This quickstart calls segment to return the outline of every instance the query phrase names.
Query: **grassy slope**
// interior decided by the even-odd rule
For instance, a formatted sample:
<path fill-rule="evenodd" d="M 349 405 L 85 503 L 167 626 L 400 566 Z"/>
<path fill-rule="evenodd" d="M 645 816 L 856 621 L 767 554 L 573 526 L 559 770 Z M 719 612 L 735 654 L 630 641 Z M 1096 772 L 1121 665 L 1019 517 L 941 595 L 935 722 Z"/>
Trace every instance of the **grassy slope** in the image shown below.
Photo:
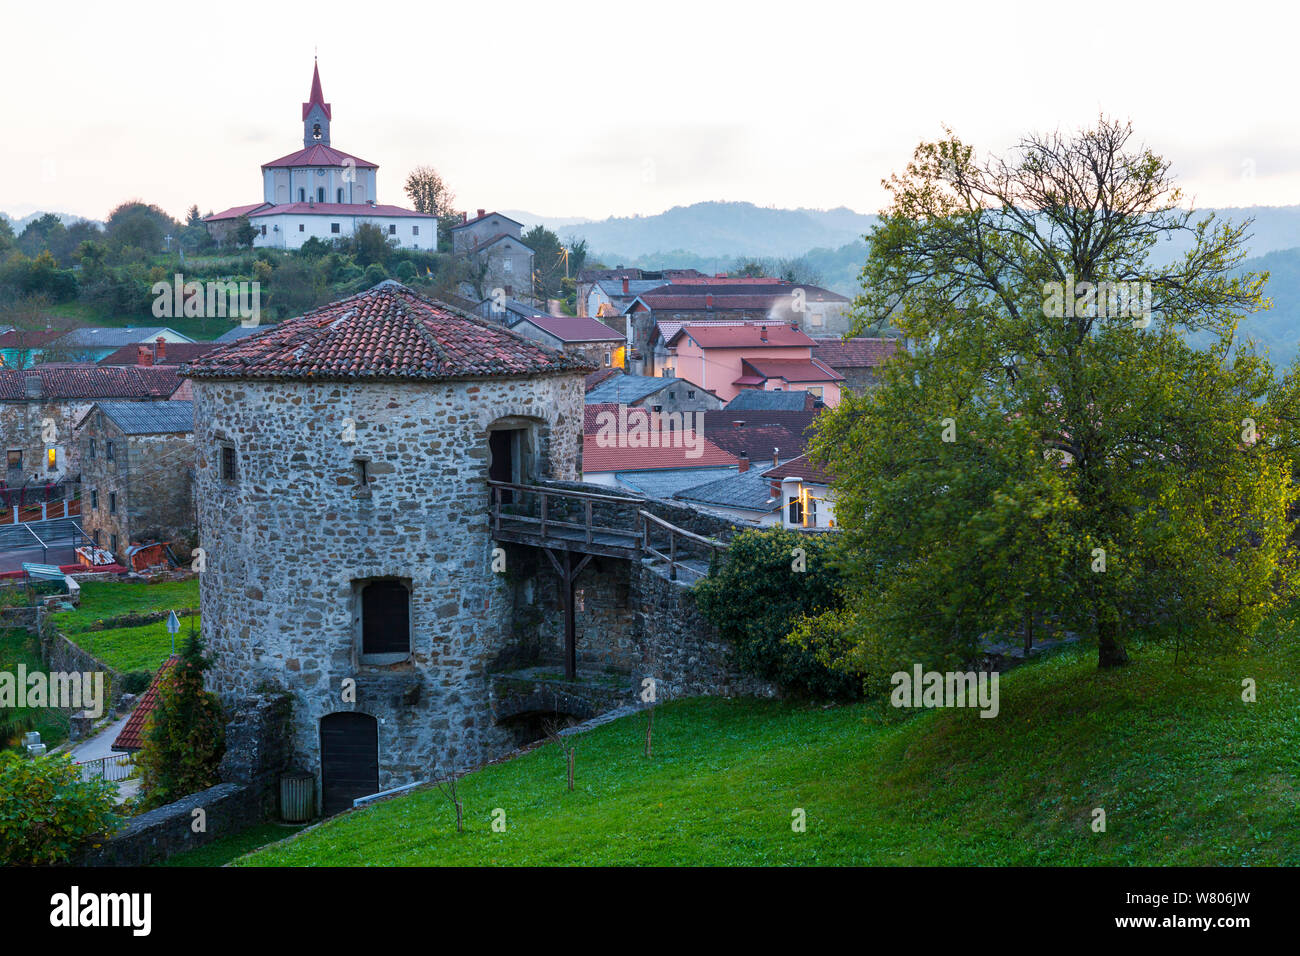
<path fill-rule="evenodd" d="M 81 604 L 76 610 L 52 615 L 56 627 L 81 647 L 120 671 L 143 670 L 153 671 L 169 656 L 171 644 L 165 621 L 134 627 L 99 631 L 89 629 L 96 622 L 129 613 L 138 613 L 198 607 L 198 580 L 155 584 L 116 582 L 87 582 L 82 585 Z M 200 621 L 196 618 L 182 618 L 179 639 L 189 633 L 192 620 L 196 628 Z"/>
<path fill-rule="evenodd" d="M 68 738 L 69 722 L 62 712 L 53 708 L 21 708 L 13 711 L 7 710 L 0 713 L 0 738 L 7 737 L 7 730 L 14 729 L 24 732 L 32 729 L 41 733 L 42 741 L 50 749 Z M 28 673 L 47 671 L 40 657 L 38 638 L 23 628 L 0 628 L 0 671 L 17 676 L 18 665 L 23 663 Z M 14 740 L 0 739 L 0 747 L 20 745 L 20 738 L 15 734 Z"/>
<path fill-rule="evenodd" d="M 645 717 L 639 714 L 596 729 L 578 740 L 576 792 L 564 790 L 562 759 L 553 745 L 470 775 L 460 785 L 468 833 L 457 836 L 451 806 L 437 790 L 424 790 L 343 816 L 242 859 L 248 865 L 624 864 L 1300 864 L 1297 799 L 1300 765 L 1299 651 L 1258 652 L 1245 662 L 1215 661 L 1192 668 L 1175 665 L 1169 653 L 1149 648 L 1119 672 L 1098 673 L 1091 653 L 1074 649 L 1005 677 L 999 718 L 986 720 L 969 710 L 930 711 L 900 720 L 870 705 L 827 709 L 753 700 L 698 699 L 661 707 L 655 722 L 655 757 L 642 757 Z M 1257 680 L 1259 702 L 1245 705 L 1240 698 L 1243 676 Z M 1089 828 L 1094 807 L 1106 808 L 1107 831 L 1098 835 Z M 807 833 L 791 832 L 791 810 L 807 811 Z M 492 832 L 491 811 L 505 809 L 508 831 Z"/>

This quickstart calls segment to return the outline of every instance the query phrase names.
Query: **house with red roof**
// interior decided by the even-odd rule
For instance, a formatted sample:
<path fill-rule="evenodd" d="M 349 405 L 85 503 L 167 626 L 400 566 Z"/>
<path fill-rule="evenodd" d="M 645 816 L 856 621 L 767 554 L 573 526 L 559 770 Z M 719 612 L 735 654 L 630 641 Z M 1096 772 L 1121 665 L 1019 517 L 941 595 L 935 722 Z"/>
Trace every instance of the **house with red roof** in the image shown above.
<path fill-rule="evenodd" d="M 624 337 L 596 319 L 588 317 L 552 316 L 535 312 L 512 324 L 511 329 L 517 333 L 553 348 L 582 355 L 594 365 L 603 368 L 622 368 L 624 356 Z"/>
<path fill-rule="evenodd" d="M 180 661 L 180 655 L 171 655 L 160 667 L 112 745 L 113 752 L 135 752 L 143 748 L 145 741 L 145 730 L 147 722 L 157 706 L 159 689 L 166 676 Z"/>
<path fill-rule="evenodd" d="M 901 340 L 893 338 L 865 337 L 855 337 L 847 339 L 837 337 L 816 337 L 811 357 L 820 363 L 833 369 L 844 378 L 843 387 L 860 392 L 878 383 L 882 366 L 901 348 Z"/>
<path fill-rule="evenodd" d="M 664 342 L 664 376 L 684 378 L 712 391 L 727 402 L 746 389 L 781 391 L 806 391 L 828 407 L 838 406 L 843 375 L 811 356 L 815 341 L 794 324 L 757 322 L 683 323 Z"/>
<path fill-rule="evenodd" d="M 434 250 L 437 246 L 437 217 L 401 207 L 378 203 L 377 164 L 331 146 L 332 107 L 323 97 L 319 68 L 315 65 L 308 102 L 302 104 L 303 148 L 265 163 L 261 168 L 264 194 L 262 202 L 236 206 L 203 218 L 212 236 L 221 242 L 243 218 L 255 228 L 254 247 L 296 249 L 312 238 L 328 241 L 352 236 L 362 223 L 377 226 L 392 243 L 402 248 Z"/>

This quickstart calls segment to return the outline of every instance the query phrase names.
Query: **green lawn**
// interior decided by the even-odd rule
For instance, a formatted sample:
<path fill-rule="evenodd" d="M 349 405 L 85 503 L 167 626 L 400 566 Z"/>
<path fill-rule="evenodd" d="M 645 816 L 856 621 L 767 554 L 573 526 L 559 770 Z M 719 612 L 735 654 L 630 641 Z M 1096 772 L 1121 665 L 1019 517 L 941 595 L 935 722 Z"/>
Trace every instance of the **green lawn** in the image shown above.
<path fill-rule="evenodd" d="M 249 828 L 235 835 L 219 839 L 205 846 L 179 853 L 155 865 L 162 867 L 214 867 L 221 866 L 257 848 L 282 839 L 301 830 L 303 826 L 272 823 L 264 823 Z"/>
<path fill-rule="evenodd" d="M 75 610 L 51 615 L 56 627 L 81 647 L 118 671 L 146 670 L 154 672 L 170 653 L 171 639 L 164 621 L 135 626 L 100 630 L 91 629 L 97 621 L 109 621 L 122 615 L 198 607 L 198 579 L 193 578 L 185 581 L 150 584 L 131 582 L 87 582 L 82 585 L 80 606 Z M 177 636 L 177 649 L 181 639 L 189 633 L 192 621 L 197 629 L 199 618 L 181 617 L 181 632 Z"/>
<path fill-rule="evenodd" d="M 1004 676 L 997 719 L 983 719 L 976 710 L 931 711 L 905 715 L 870 704 L 827 708 L 756 700 L 694 699 L 660 707 L 654 723 L 654 759 L 643 758 L 645 715 L 630 716 L 579 737 L 575 793 L 565 790 L 563 760 L 553 745 L 469 775 L 460 784 L 468 832 L 457 836 L 450 802 L 432 788 L 347 814 L 239 860 L 241 865 L 854 864 L 1112 864 L 1181 865 L 1300 864 L 1300 667 L 1294 643 L 1239 660 L 1176 665 L 1169 651 L 1135 648 L 1131 666 L 1102 674 L 1095 669 L 1095 651 L 1072 649 Z M 1242 703 L 1241 680 L 1257 681 L 1258 703 Z M 1092 832 L 1094 807 L 1106 810 L 1106 832 Z M 795 808 L 806 811 L 806 833 L 791 831 Z M 506 832 L 492 831 L 493 808 L 505 810 Z"/>
<path fill-rule="evenodd" d="M 21 732 L 40 731 L 42 741 L 50 749 L 67 739 L 70 724 L 57 708 L 5 708 L 0 711 L 0 749 L 21 745 Z M 28 673 L 47 671 L 40 657 L 38 637 L 22 628 L 0 628 L 0 672 L 16 675 L 19 664 L 23 664 Z"/>
<path fill-rule="evenodd" d="M 67 319 L 74 323 L 100 327 L 145 327 L 164 326 L 198 341 L 210 341 L 237 325 L 235 320 L 214 318 L 205 319 L 190 317 L 156 318 L 150 315 L 100 315 L 93 309 L 79 302 L 67 302 L 48 307 L 45 311 L 55 318 Z"/>

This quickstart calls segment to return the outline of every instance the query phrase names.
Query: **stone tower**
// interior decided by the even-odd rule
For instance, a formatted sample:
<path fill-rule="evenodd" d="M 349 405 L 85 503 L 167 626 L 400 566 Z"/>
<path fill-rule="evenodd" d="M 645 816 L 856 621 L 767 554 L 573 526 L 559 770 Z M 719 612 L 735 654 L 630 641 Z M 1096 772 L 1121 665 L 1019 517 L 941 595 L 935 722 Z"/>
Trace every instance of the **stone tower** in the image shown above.
<path fill-rule="evenodd" d="M 318 66 L 316 63 L 313 72 L 313 78 L 309 101 L 301 105 L 304 127 L 304 148 L 318 145 L 330 146 L 330 132 L 331 106 L 324 101 Z"/>

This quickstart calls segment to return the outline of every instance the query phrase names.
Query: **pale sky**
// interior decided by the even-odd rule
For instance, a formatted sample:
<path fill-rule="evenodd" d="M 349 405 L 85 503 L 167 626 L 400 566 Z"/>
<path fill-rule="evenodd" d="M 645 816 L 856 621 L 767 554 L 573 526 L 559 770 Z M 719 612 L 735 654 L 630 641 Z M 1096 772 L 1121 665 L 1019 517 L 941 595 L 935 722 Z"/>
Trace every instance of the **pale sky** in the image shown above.
<path fill-rule="evenodd" d="M 1101 112 L 1133 121 L 1139 138 L 1167 157 L 1197 206 L 1288 205 L 1300 203 L 1300 130 L 1296 121 L 1294 18 L 1283 3 L 1147 4 L 1134 0 L 1053 6 L 1040 2 L 711 2 L 387 2 L 67 3 L 0 0 L 4 43 L 0 64 L 0 209 L 17 218 L 41 208 L 101 219 L 121 200 L 143 198 L 179 216 L 194 202 L 205 212 L 262 200 L 259 165 L 302 147 L 301 105 L 308 97 L 314 48 L 318 48 L 325 98 L 333 105 L 332 145 L 379 164 L 379 202 L 407 205 L 401 184 L 414 165 L 432 164 L 449 180 L 461 208 L 521 209 L 545 216 L 645 215 L 707 199 L 877 212 L 884 199 L 879 180 L 903 168 L 918 141 L 940 137 L 945 124 L 980 151 L 1003 151 L 1023 133 L 1086 125 Z"/>

